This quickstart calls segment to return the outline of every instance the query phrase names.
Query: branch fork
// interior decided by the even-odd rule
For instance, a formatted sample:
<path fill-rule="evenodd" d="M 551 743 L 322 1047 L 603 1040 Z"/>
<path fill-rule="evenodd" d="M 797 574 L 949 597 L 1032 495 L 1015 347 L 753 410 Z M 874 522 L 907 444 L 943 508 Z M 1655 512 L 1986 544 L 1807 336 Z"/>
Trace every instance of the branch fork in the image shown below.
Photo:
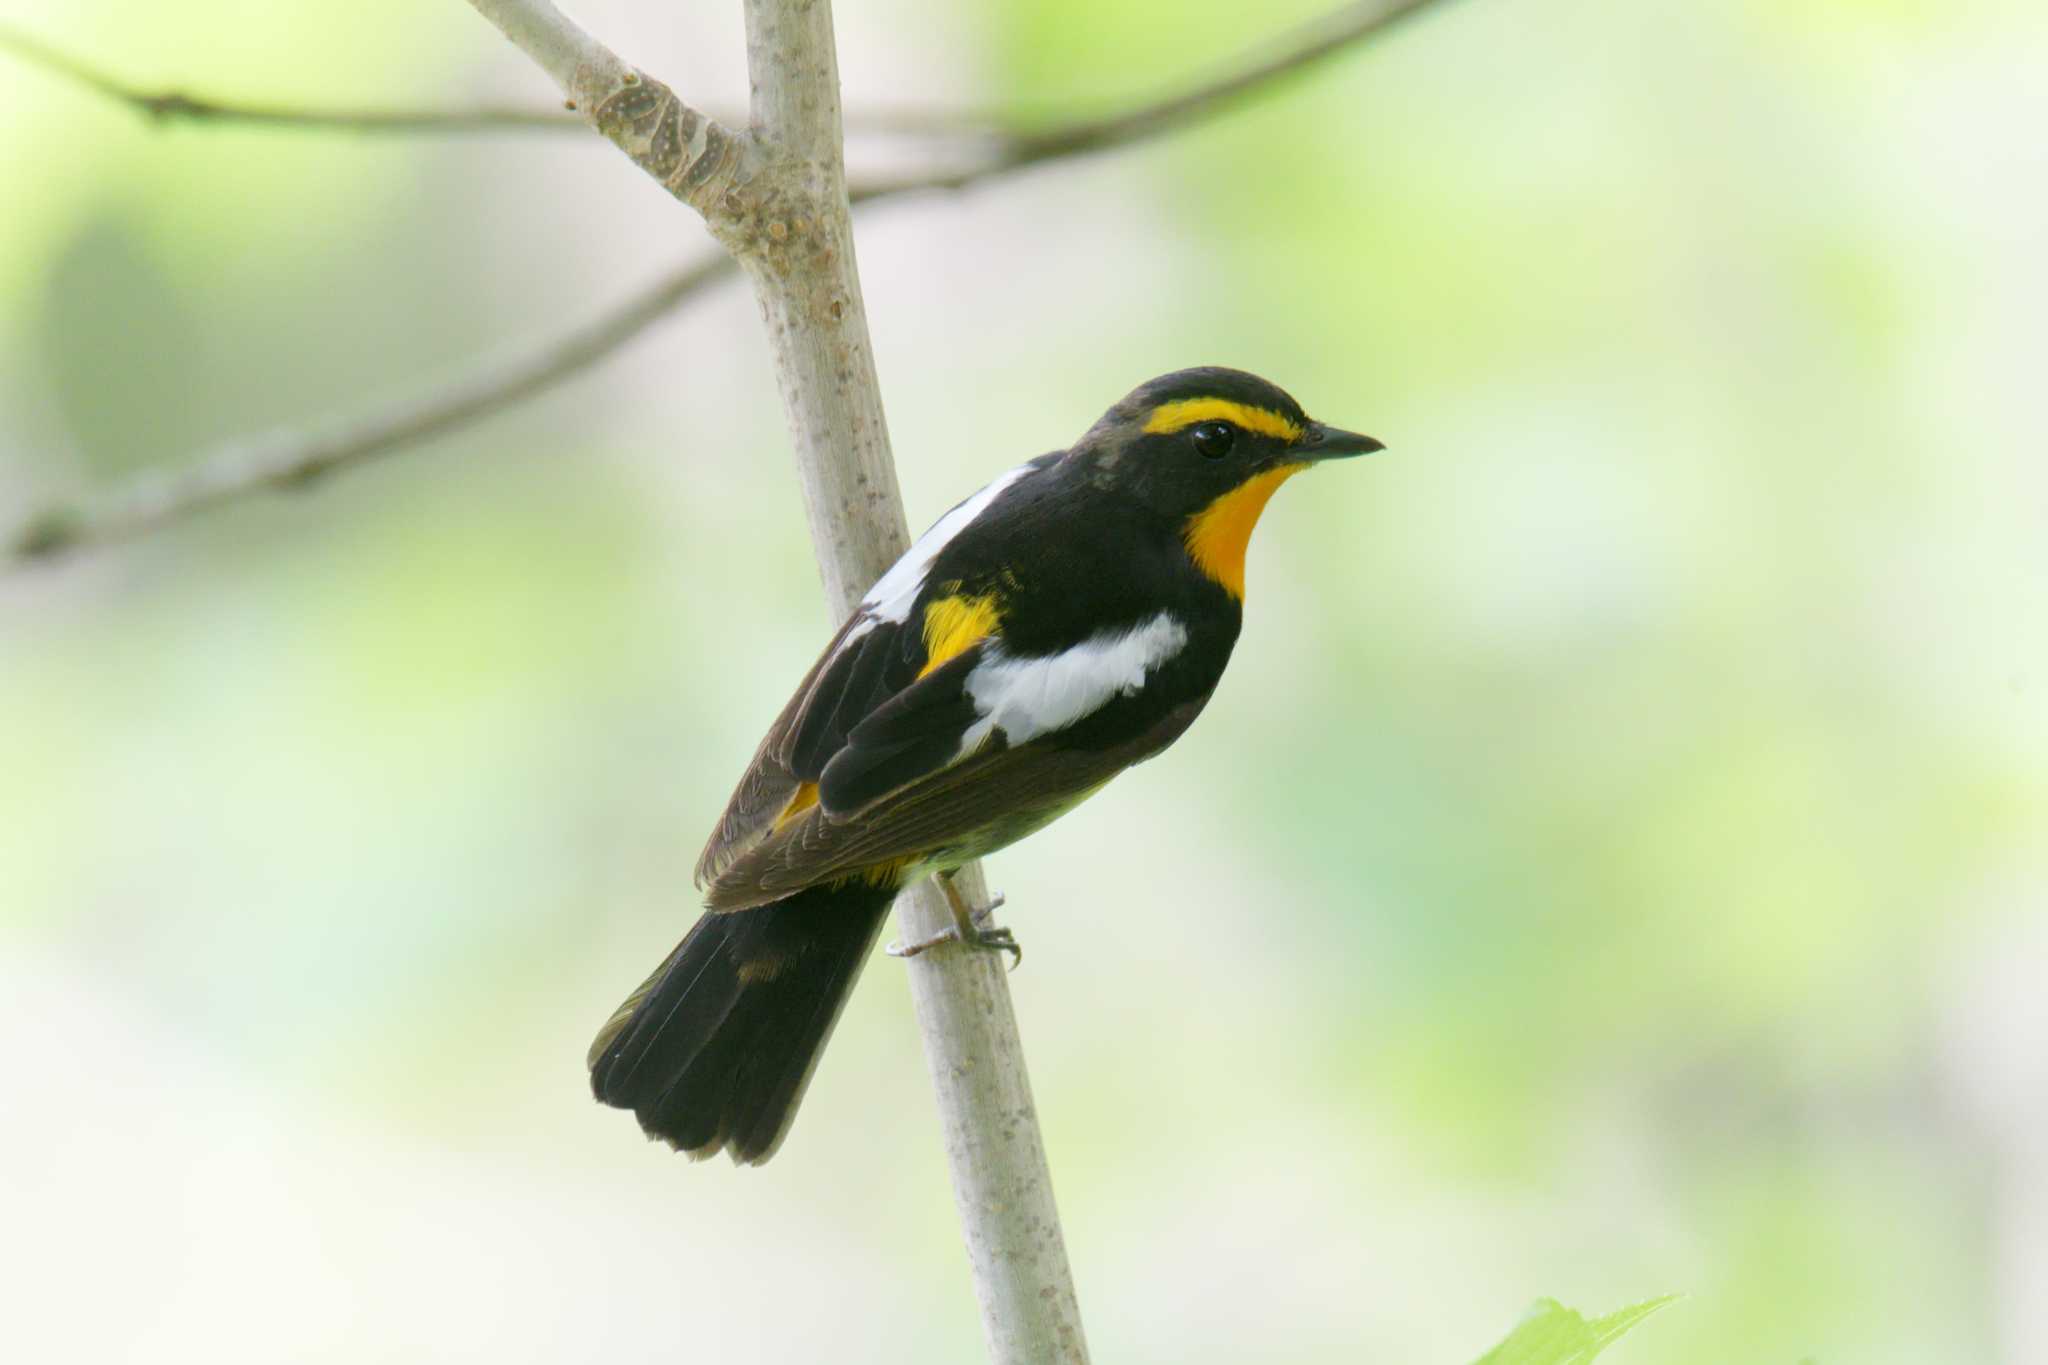
<path fill-rule="evenodd" d="M 686 105 L 667 84 L 629 67 L 620 74 L 614 87 L 590 106 L 590 119 L 596 129 L 680 200 L 698 210 L 711 224 L 742 209 L 744 201 L 738 191 L 744 163 L 751 159 L 751 136 L 733 133 L 715 120 Z"/>

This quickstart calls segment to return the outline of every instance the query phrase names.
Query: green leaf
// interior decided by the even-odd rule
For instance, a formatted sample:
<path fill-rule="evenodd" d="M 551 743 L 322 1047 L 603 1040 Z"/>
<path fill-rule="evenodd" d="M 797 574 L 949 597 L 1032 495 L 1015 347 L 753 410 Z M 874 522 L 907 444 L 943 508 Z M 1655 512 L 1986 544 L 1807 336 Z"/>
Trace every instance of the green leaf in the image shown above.
<path fill-rule="evenodd" d="M 1636 1325 L 1679 1296 L 1669 1295 L 1629 1307 L 1589 1322 L 1577 1312 L 1549 1299 L 1539 1300 L 1510 1335 L 1473 1365 L 1588 1365 L 1607 1347 Z"/>

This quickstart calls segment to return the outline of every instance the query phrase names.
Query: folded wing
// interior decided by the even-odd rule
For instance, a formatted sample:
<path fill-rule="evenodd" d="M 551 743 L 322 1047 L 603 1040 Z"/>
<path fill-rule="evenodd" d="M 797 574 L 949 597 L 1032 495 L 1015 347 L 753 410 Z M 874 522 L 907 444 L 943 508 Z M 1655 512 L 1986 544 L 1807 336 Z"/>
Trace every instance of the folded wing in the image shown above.
<path fill-rule="evenodd" d="M 1147 682 L 1187 642 L 1184 628 L 1162 612 L 1144 622 L 1101 634 L 1049 656 L 1013 657 L 997 636 L 985 637 L 930 670 L 917 664 L 914 680 L 841 733 L 835 723 L 817 727 L 818 745 L 796 744 L 788 802 L 747 847 L 730 849 L 707 881 L 712 909 L 738 909 L 777 898 L 818 882 L 931 858 L 944 863 L 998 848 L 1044 823 L 1126 767 L 1162 749 L 1191 722 L 1206 696 L 1163 696 Z M 811 714 L 828 705 L 829 691 L 812 687 Z M 862 677 L 863 664 L 846 664 L 843 677 Z M 801 718 L 791 728 L 805 734 Z"/>
<path fill-rule="evenodd" d="M 926 623 L 934 565 L 991 506 L 1022 479 L 1052 466 L 1057 455 L 1046 455 L 1006 472 L 936 521 L 880 579 L 830 643 L 769 730 L 706 844 L 694 874 L 699 887 L 711 885 L 734 860 L 814 806 L 825 765 L 845 744 L 850 731 L 885 702 L 914 683 L 928 665 Z M 943 645 L 954 654 L 978 638 L 975 629 L 959 629 Z"/>

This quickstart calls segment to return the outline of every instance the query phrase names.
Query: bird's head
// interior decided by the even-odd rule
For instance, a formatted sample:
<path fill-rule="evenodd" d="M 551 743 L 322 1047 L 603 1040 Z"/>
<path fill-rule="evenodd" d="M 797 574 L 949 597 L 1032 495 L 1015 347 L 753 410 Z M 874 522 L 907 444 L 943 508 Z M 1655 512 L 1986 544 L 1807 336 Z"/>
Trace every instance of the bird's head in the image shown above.
<path fill-rule="evenodd" d="M 1246 372 L 1220 367 L 1201 367 L 1172 373 L 1144 383 L 1111 408 L 1074 447 L 1069 458 L 1086 462 L 1094 485 L 1135 499 L 1172 522 L 1196 566 L 1237 598 L 1243 598 L 1244 557 L 1249 535 L 1272 492 L 1287 478 L 1318 462 L 1382 450 L 1378 439 L 1316 423 L 1283 389 Z"/>

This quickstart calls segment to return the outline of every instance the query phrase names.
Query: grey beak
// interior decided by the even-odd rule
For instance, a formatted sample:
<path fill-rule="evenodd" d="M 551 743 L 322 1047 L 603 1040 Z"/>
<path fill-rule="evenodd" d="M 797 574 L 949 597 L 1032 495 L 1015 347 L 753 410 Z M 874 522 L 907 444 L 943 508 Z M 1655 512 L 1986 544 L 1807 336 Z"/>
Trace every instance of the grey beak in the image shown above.
<path fill-rule="evenodd" d="M 1380 451 L 1386 448 L 1382 442 L 1370 436 L 1329 427 L 1319 423 L 1311 423 L 1295 446 L 1295 452 L 1311 460 L 1333 459 L 1361 455 Z"/>

